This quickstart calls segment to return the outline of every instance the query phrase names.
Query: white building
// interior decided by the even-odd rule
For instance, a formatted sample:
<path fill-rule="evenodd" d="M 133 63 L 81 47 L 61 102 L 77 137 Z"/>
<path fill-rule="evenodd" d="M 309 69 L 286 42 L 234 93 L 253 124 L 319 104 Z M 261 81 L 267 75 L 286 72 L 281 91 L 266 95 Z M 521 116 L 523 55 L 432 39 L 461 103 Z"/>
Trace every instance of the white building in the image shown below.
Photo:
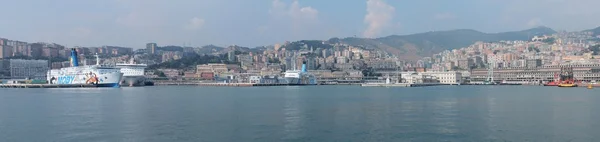
<path fill-rule="evenodd" d="M 249 80 L 251 84 L 252 83 L 264 83 L 261 81 L 263 81 L 261 76 L 250 76 Z"/>
<path fill-rule="evenodd" d="M 414 73 L 408 73 L 404 74 L 403 72 L 402 77 L 404 83 L 415 84 L 432 83 L 440 83 L 440 81 L 434 76 L 426 75 L 418 73 Z"/>
<path fill-rule="evenodd" d="M 443 84 L 459 84 L 463 83 L 462 77 L 462 73 L 461 72 L 449 71 L 447 72 L 424 72 L 421 74 L 437 77 L 438 80 Z"/>
<path fill-rule="evenodd" d="M 461 72 L 452 71 L 449 71 L 445 72 L 405 72 L 401 73 L 403 79 L 409 79 L 404 77 L 406 76 L 410 76 L 415 74 L 428 76 L 432 76 L 439 80 L 439 83 L 444 84 L 462 84 L 463 82 L 463 77 Z"/>

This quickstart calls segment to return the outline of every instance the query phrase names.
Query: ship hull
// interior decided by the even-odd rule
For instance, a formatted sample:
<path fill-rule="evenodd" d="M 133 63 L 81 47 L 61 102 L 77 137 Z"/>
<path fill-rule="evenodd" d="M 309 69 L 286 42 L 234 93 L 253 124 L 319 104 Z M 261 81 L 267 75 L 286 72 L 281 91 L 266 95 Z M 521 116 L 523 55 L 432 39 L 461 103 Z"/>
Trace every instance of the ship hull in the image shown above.
<path fill-rule="evenodd" d="M 47 77 L 48 83 L 53 84 L 77 84 L 75 85 L 84 84 L 94 84 L 100 87 L 120 87 L 120 81 L 122 80 L 123 74 L 119 70 L 106 68 L 98 69 L 94 67 L 72 67 L 68 68 L 64 68 L 59 70 L 50 70 Z"/>
<path fill-rule="evenodd" d="M 99 88 L 100 87 L 120 87 L 119 82 L 122 78 L 122 74 L 117 72 L 118 73 L 109 73 L 105 74 L 97 75 L 98 81 L 96 82 L 91 82 L 87 80 L 90 78 L 89 75 L 79 74 L 65 75 L 63 75 L 53 76 L 57 79 L 53 80 L 49 80 L 51 84 L 97 84 Z"/>
<path fill-rule="evenodd" d="M 317 83 L 315 79 L 313 78 L 298 78 L 290 77 L 286 77 L 285 79 L 287 83 L 287 84 L 294 85 L 317 85 Z"/>
<path fill-rule="evenodd" d="M 559 84 L 558 87 L 566 87 L 564 88 L 573 87 L 578 87 L 578 85 L 576 84 Z"/>
<path fill-rule="evenodd" d="M 143 76 L 123 76 L 123 77 L 120 83 L 121 83 L 121 86 L 132 86 L 130 87 L 139 86 L 146 86 L 146 78 Z"/>

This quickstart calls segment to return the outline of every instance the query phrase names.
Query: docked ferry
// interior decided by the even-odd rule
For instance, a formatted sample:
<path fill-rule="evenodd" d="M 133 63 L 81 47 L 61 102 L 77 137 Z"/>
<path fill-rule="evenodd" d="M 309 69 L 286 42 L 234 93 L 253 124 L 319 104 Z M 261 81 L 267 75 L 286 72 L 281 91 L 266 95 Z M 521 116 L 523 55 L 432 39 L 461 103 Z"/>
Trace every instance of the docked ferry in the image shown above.
<path fill-rule="evenodd" d="M 121 85 L 134 86 L 145 86 L 147 81 L 145 75 L 144 77 L 145 70 L 147 66 L 146 64 L 135 64 L 132 59 L 129 63 L 116 64 L 116 68 L 120 68 L 121 73 L 123 73 L 123 77 L 121 81 Z"/>
<path fill-rule="evenodd" d="M 77 52 L 72 48 L 70 61 L 72 67 L 69 67 L 58 69 L 49 70 L 47 74 L 47 79 L 50 84 L 93 84 L 98 86 L 96 87 L 120 87 L 120 82 L 123 75 L 119 68 L 105 66 L 99 65 L 99 57 L 96 55 L 97 62 L 96 65 L 79 66 L 77 56 Z"/>
<path fill-rule="evenodd" d="M 308 73 L 306 68 L 306 64 L 307 63 L 303 62 L 301 70 L 294 70 L 286 71 L 284 75 L 284 77 L 286 81 L 288 84 L 297 85 L 317 85 L 317 81 L 315 76 L 312 74 Z"/>

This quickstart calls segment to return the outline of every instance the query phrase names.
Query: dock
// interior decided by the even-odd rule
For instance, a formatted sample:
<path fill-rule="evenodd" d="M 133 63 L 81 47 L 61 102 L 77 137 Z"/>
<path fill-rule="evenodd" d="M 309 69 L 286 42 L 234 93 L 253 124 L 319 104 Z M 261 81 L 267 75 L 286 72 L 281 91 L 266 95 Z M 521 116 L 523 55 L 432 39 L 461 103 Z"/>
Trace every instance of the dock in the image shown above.
<path fill-rule="evenodd" d="M 97 85 L 85 84 L 0 84 L 0 88 L 95 88 L 99 87 Z"/>
<path fill-rule="evenodd" d="M 427 83 L 422 84 L 418 84 L 402 83 L 394 83 L 390 84 L 382 83 L 375 83 L 371 84 L 363 84 L 360 86 L 367 87 L 419 87 L 434 86 L 449 85 L 451 84 L 425 84 Z"/>
<path fill-rule="evenodd" d="M 188 83 L 180 82 L 172 82 L 168 83 L 155 83 L 156 86 L 208 86 L 227 87 L 258 87 L 265 86 L 263 87 L 270 86 L 311 86 L 309 85 L 299 84 L 295 84 L 275 83 L 198 83 L 186 82 Z"/>

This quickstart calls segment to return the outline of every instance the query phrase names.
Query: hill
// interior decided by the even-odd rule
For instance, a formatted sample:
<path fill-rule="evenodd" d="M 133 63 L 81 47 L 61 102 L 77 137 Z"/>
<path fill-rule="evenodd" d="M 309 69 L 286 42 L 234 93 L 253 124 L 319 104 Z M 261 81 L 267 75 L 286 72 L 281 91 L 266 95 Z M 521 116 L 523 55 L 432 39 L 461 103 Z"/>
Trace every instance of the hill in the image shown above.
<path fill-rule="evenodd" d="M 584 30 L 586 31 L 593 32 L 593 36 L 597 36 L 600 35 L 600 27 L 596 27 L 598 28 L 588 30 Z"/>
<path fill-rule="evenodd" d="M 433 54 L 448 50 L 466 47 L 479 41 L 486 42 L 495 42 L 505 40 L 530 40 L 533 36 L 540 35 L 547 35 L 556 33 L 556 31 L 546 27 L 538 27 L 536 28 L 520 31 L 497 33 L 485 33 L 474 30 L 464 29 L 445 31 L 440 31 L 423 33 L 408 35 L 395 35 L 379 38 L 372 39 L 366 38 L 355 38 L 333 39 L 329 40 L 356 46 L 362 46 L 368 48 L 377 48 L 392 54 L 396 55 L 401 59 L 414 61 L 424 57 L 432 56 Z"/>

